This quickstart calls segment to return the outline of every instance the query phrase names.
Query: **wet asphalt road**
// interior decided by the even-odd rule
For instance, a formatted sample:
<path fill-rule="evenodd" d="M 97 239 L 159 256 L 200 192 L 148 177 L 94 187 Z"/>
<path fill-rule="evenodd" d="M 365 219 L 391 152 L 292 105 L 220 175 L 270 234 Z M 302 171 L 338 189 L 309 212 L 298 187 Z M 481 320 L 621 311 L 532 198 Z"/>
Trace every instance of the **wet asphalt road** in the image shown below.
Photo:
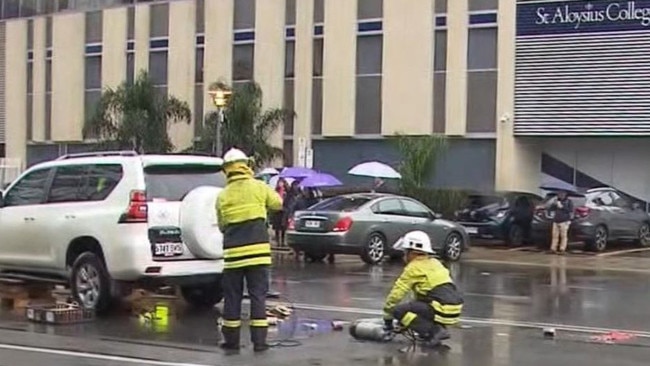
<path fill-rule="evenodd" d="M 360 263 L 356 258 L 345 258 L 334 264 L 305 264 L 286 258 L 276 262 L 273 287 L 297 307 L 292 320 L 270 334 L 273 339 L 293 337 L 301 342 L 300 346 L 275 349 L 262 356 L 254 356 L 249 347 L 242 350 L 240 355 L 227 356 L 214 347 L 218 341 L 214 323 L 215 313 L 193 314 L 183 313 L 166 329 L 153 329 L 124 314 L 82 325 L 59 327 L 30 324 L 11 314 L 0 315 L 0 366 L 65 365 L 284 365 L 289 362 L 294 365 L 504 365 L 646 365 L 650 349 L 650 324 L 647 295 L 650 291 L 650 278 L 647 274 L 603 272 L 565 268 L 525 267 L 468 263 L 454 264 L 451 269 L 466 298 L 463 327 L 453 330 L 448 350 L 401 353 L 407 343 L 377 344 L 352 341 L 346 332 L 332 332 L 328 325 L 331 319 L 349 320 L 378 316 L 386 292 L 402 267 L 399 263 L 370 268 Z M 608 345 L 602 335 L 617 330 L 624 339 Z M 555 340 L 543 339 L 542 327 L 554 327 L 558 331 Z M 315 332 L 304 324 L 316 322 L 319 326 Z"/>

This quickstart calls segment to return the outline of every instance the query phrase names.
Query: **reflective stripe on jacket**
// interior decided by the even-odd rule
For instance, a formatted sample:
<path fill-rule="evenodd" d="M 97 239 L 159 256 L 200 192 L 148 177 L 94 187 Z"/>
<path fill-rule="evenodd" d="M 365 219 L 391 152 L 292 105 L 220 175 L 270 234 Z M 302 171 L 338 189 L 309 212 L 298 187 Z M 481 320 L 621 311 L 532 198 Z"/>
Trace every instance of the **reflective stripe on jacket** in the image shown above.
<path fill-rule="evenodd" d="M 384 310 L 386 317 L 390 317 L 393 310 L 406 296 L 408 293 L 413 292 L 417 298 L 428 297 L 436 287 L 446 284 L 454 284 L 448 270 L 441 262 L 433 258 L 421 257 L 416 258 L 406 265 L 405 269 L 395 283 L 386 300 Z"/>
<path fill-rule="evenodd" d="M 216 208 L 220 229 L 224 235 L 223 241 L 224 247 L 225 269 L 232 269 L 258 265 L 271 265 L 271 251 L 268 232 L 266 224 L 267 210 L 280 210 L 282 206 L 282 200 L 276 192 L 264 183 L 247 174 L 229 174 L 227 185 L 218 197 Z"/>

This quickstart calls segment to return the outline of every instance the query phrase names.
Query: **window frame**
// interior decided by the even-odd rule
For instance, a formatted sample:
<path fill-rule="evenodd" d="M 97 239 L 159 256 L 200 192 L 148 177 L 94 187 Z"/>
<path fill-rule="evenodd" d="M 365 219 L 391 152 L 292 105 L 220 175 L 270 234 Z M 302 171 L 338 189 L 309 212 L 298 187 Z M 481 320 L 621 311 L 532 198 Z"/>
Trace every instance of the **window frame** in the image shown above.
<path fill-rule="evenodd" d="M 405 198 L 401 198 L 402 204 L 405 214 L 406 215 L 410 217 L 414 217 L 426 219 L 426 218 L 430 218 L 434 216 L 434 213 L 425 205 L 417 201 L 411 199 Z M 404 203 L 408 202 L 414 205 L 423 209 L 423 213 L 426 213 L 426 216 L 421 216 L 417 214 L 417 212 L 410 211 Z"/>
<path fill-rule="evenodd" d="M 402 203 L 399 198 L 393 197 L 388 197 L 380 200 L 373 204 L 371 209 L 374 214 L 381 215 L 402 216 L 406 216 L 406 212 Z M 381 204 L 392 200 L 396 201 L 399 207 L 399 211 L 398 212 L 394 212 L 390 211 L 386 212 L 380 211 L 379 205 Z"/>

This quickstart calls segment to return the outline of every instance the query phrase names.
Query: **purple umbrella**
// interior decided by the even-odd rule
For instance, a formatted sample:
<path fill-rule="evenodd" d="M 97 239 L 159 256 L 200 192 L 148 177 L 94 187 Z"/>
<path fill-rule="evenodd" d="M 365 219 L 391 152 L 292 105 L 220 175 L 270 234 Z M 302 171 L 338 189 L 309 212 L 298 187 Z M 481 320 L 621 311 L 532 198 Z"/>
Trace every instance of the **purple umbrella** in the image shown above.
<path fill-rule="evenodd" d="M 313 170 L 308 168 L 302 167 L 288 167 L 284 169 L 283 169 L 279 176 L 285 178 L 305 178 L 315 174 L 317 173 Z"/>
<path fill-rule="evenodd" d="M 326 187 L 339 186 L 343 184 L 335 177 L 329 174 L 321 173 L 316 173 L 303 179 L 300 183 L 301 186 L 307 188 Z"/>

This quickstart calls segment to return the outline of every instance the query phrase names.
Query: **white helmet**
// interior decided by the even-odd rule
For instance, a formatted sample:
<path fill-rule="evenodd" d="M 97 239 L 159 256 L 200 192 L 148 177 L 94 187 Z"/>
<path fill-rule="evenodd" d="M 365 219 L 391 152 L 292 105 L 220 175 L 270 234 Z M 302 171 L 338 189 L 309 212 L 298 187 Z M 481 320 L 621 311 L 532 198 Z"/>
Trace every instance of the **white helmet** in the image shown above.
<path fill-rule="evenodd" d="M 249 159 L 247 155 L 242 151 L 236 148 L 230 148 L 224 155 L 224 159 L 223 157 L 224 164 L 232 163 L 238 161 L 248 161 Z"/>
<path fill-rule="evenodd" d="M 422 231 L 411 231 L 406 234 L 401 238 L 394 244 L 393 249 L 400 250 L 412 250 L 422 252 L 429 254 L 435 254 L 432 248 L 431 241 L 428 234 Z"/>

